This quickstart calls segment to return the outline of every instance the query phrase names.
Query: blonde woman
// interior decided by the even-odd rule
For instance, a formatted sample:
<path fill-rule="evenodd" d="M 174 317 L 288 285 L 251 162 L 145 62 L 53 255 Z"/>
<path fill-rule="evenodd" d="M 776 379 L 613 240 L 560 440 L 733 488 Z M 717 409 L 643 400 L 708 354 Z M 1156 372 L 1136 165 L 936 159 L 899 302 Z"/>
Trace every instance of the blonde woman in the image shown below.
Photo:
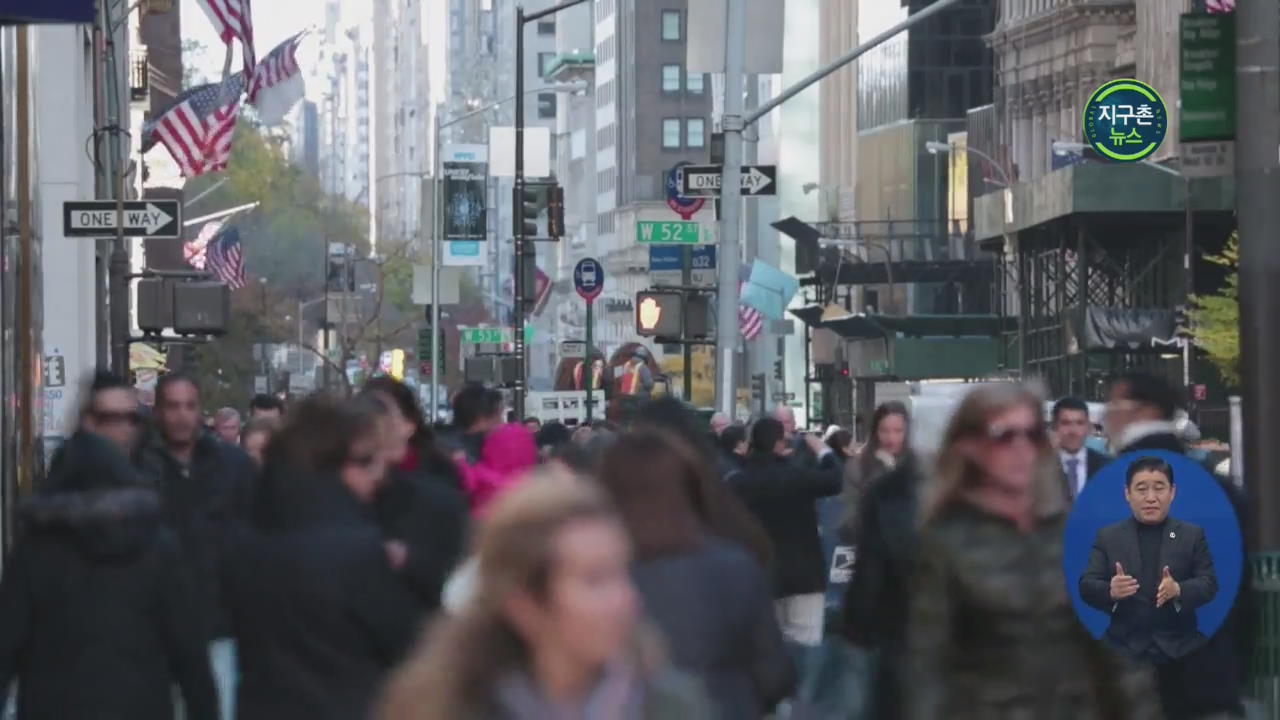
<path fill-rule="evenodd" d="M 970 392 L 959 405 L 943 437 L 936 468 L 924 489 L 920 543 L 910 594 L 907 633 L 906 717 L 916 720 L 998 720 L 1016 718 L 1043 720 L 1136 720 L 1161 716 L 1151 676 L 1128 668 L 1088 635 L 1071 608 L 1062 569 L 1062 536 L 1067 506 L 1056 461 L 1042 420 L 1042 399 L 1028 386 L 1013 383 L 983 386 Z"/>
<path fill-rule="evenodd" d="M 562 475 L 538 477 L 520 485 L 499 499 L 482 527 L 477 551 L 476 592 L 455 615 L 444 618 L 390 682 L 378 717 L 384 720 L 515 720 L 572 717 L 584 720 L 658 720 L 708 717 L 709 707 L 695 684 L 667 668 L 654 644 L 638 628 L 639 602 L 629 574 L 631 554 L 627 533 L 599 489 Z"/>

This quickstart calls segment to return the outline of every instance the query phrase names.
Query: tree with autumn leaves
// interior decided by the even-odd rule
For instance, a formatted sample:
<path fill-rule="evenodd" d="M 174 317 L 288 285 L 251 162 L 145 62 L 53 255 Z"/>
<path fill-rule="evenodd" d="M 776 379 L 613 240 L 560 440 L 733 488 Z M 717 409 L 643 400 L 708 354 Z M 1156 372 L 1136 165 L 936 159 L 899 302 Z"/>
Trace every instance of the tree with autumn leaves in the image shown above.
<path fill-rule="evenodd" d="M 1229 271 L 1224 285 L 1216 294 L 1194 297 L 1192 307 L 1188 313 L 1192 332 L 1197 346 L 1203 350 L 1229 386 L 1239 387 L 1241 382 L 1240 365 L 1238 278 L 1238 235 L 1233 233 L 1220 254 L 1206 257 L 1207 261 L 1224 267 Z"/>

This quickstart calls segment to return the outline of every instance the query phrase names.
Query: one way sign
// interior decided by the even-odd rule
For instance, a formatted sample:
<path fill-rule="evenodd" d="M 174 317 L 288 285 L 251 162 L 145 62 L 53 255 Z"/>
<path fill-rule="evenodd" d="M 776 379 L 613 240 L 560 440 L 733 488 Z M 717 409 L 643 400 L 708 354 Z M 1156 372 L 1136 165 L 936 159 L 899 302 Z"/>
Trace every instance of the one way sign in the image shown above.
<path fill-rule="evenodd" d="M 712 197 L 721 195 L 722 165 L 707 165 L 682 167 L 681 195 L 685 197 Z M 742 167 L 740 187 L 743 194 L 751 196 L 776 195 L 776 165 L 748 165 Z"/>
<path fill-rule="evenodd" d="M 182 236 L 181 207 L 178 200 L 154 200 L 128 201 L 123 203 L 123 232 L 124 236 L 164 239 L 175 239 Z M 97 200 L 93 201 L 68 201 L 63 203 L 64 235 L 68 237 L 109 237 L 117 234 L 117 202 L 113 200 Z"/>

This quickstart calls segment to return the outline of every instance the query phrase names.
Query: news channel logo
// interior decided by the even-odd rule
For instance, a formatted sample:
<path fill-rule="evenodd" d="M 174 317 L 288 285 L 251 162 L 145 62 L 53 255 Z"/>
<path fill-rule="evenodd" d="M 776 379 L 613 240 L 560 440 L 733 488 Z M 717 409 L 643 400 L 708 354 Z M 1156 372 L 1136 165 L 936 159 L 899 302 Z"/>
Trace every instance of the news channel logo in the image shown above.
<path fill-rule="evenodd" d="M 1135 79 L 1116 79 L 1103 84 L 1091 95 L 1085 108 L 1083 122 L 1085 143 L 1102 157 L 1118 162 L 1140 162 L 1155 153 L 1163 141 L 1167 130 L 1167 110 L 1164 101 L 1152 87 Z"/>

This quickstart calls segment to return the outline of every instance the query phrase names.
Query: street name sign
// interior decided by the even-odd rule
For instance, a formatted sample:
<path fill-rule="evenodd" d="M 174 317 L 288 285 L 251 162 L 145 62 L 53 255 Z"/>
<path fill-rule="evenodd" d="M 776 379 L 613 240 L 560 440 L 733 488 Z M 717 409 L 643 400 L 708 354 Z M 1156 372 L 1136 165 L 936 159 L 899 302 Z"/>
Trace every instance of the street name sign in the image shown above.
<path fill-rule="evenodd" d="M 714 197 L 721 195 L 721 180 L 723 168 L 719 165 L 690 165 L 681 169 L 681 195 L 688 197 Z M 773 165 L 747 165 L 742 167 L 740 185 L 743 195 L 750 196 L 777 195 L 777 168 Z"/>
<path fill-rule="evenodd" d="M 459 329 L 463 344 L 501 344 L 513 342 L 513 330 L 508 327 L 492 327 L 486 328 L 473 327 Z"/>
<path fill-rule="evenodd" d="M 715 242 L 715 234 L 712 228 L 695 221 L 637 221 L 636 240 L 640 244 L 685 245 L 710 244 Z"/>
<path fill-rule="evenodd" d="M 178 200 L 156 200 L 124 201 L 124 227 L 123 232 L 124 236 L 160 239 L 180 239 L 182 229 L 181 206 Z M 86 237 L 99 238 L 117 235 L 117 202 L 113 200 L 96 200 L 92 201 L 67 201 L 63 203 L 64 228 L 62 233 L 67 237 Z"/>

